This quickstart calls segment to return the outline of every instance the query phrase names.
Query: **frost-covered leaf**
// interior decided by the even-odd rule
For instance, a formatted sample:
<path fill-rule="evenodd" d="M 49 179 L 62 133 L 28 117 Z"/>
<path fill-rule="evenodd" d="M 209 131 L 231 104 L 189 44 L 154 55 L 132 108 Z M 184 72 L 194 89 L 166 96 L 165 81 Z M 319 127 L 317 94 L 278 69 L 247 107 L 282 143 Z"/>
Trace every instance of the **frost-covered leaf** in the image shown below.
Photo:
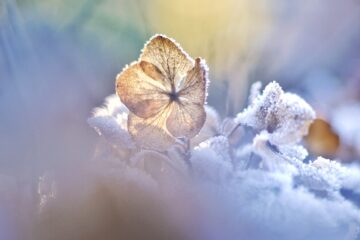
<path fill-rule="evenodd" d="M 308 133 L 308 129 L 311 123 L 315 118 L 315 113 L 311 107 L 301 98 L 294 94 L 288 93 L 282 94 L 282 96 L 276 108 L 274 108 L 275 112 L 273 113 L 277 123 L 274 130 L 271 134 L 269 139 L 271 143 L 276 145 L 287 144 L 294 144 L 298 142 Z"/>
<path fill-rule="evenodd" d="M 277 123 L 274 114 L 277 111 L 273 108 L 277 107 L 281 97 L 284 93 L 279 84 L 275 82 L 270 82 L 265 88 L 262 94 L 256 97 L 251 103 L 249 107 L 248 107 L 242 112 L 238 114 L 235 120 L 238 123 L 249 126 L 253 128 L 258 130 L 262 130 L 269 129 L 269 131 L 276 128 Z"/>
<path fill-rule="evenodd" d="M 295 94 L 285 93 L 276 82 L 270 82 L 265 88 L 262 94 L 255 98 L 249 107 L 242 112 L 238 114 L 235 120 L 238 124 L 249 126 L 259 131 L 265 130 L 269 132 L 269 140 L 273 145 L 290 144 L 299 142 L 303 136 L 307 134 L 308 128 L 315 117 L 315 114 L 313 110 L 305 101 Z"/>

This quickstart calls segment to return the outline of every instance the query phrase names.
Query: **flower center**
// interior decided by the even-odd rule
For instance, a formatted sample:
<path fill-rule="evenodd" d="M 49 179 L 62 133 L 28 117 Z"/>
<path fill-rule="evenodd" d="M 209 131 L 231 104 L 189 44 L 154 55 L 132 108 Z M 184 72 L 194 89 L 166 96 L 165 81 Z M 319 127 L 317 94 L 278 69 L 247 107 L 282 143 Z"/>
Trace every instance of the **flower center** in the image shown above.
<path fill-rule="evenodd" d="M 172 91 L 167 94 L 169 97 L 171 102 L 176 101 L 180 100 L 179 99 L 179 94 L 175 91 L 174 90 Z"/>

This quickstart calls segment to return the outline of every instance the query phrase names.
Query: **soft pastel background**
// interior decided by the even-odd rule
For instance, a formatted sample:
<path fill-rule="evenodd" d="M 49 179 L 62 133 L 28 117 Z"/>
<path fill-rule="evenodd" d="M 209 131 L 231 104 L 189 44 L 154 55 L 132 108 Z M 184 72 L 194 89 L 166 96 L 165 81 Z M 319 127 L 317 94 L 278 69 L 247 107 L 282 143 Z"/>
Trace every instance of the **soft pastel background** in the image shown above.
<path fill-rule="evenodd" d="M 346 162 L 357 162 L 360 157 L 360 0 L 223 0 L 219 1 L 193 0 L 168 1 L 164 0 L 0 0 L 0 189 L 22 189 L 16 195 L 15 202 L 9 197 L 8 201 L 16 207 L 28 204 L 32 191 L 36 191 L 38 176 L 54 170 L 74 180 L 86 163 L 93 158 L 95 147 L 98 141 L 97 135 L 86 122 L 94 107 L 101 105 L 105 97 L 114 93 L 115 76 L 125 65 L 137 59 L 144 43 L 155 33 L 162 33 L 177 40 L 192 57 L 205 57 L 210 69 L 210 83 L 208 103 L 216 108 L 222 117 L 233 117 L 246 106 L 249 87 L 252 82 L 259 81 L 266 83 L 276 79 L 286 90 L 298 93 L 314 107 L 320 119 L 312 126 L 310 134 L 304 143 L 312 154 L 324 156 Z M 10 216 L 17 215 L 13 211 L 4 215 L 5 210 L 0 207 L 0 239 L 11 239 L 19 223 L 11 225 Z M 77 189 L 86 179 L 79 178 L 79 182 L 68 182 L 72 189 Z M 21 211 L 25 223 L 30 213 Z M 92 201 L 86 209 L 92 209 Z M 79 199 L 78 206 L 84 205 Z"/>

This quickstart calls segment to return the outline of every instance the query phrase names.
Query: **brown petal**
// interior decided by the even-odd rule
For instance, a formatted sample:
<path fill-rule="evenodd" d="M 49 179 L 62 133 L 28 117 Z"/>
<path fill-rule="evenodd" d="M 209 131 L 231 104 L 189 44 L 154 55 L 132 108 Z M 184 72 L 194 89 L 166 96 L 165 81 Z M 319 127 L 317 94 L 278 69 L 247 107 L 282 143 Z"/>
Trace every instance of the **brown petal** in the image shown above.
<path fill-rule="evenodd" d="M 177 76 L 185 76 L 188 71 L 193 67 L 193 61 L 182 49 L 175 41 L 162 35 L 158 35 L 154 37 L 146 44 L 140 57 L 140 61 L 145 61 L 154 64 L 166 78 L 168 82 L 176 85 L 175 78 Z"/>
<path fill-rule="evenodd" d="M 128 122 L 128 129 L 133 139 L 139 147 L 161 151 L 164 151 L 171 145 L 176 141 L 166 130 L 166 120 L 171 110 L 170 106 L 163 108 L 163 110 L 153 117 L 145 119 L 137 116 L 135 114 L 129 113 Z"/>
<path fill-rule="evenodd" d="M 117 76 L 116 83 L 116 90 L 121 100 L 126 106 L 129 110 L 138 116 L 144 118 L 148 118 L 153 116 L 157 114 L 169 101 L 169 97 L 163 93 L 166 89 L 161 82 L 148 76 L 143 70 L 139 64 L 135 63 L 125 69 Z"/>
<path fill-rule="evenodd" d="M 170 91 L 171 90 L 171 86 L 169 82 L 169 81 L 166 80 L 164 75 L 161 72 L 159 68 L 157 68 L 154 64 L 144 61 L 142 61 L 139 63 L 141 68 L 144 72 L 147 75 L 151 78 L 161 83 L 165 88 L 166 89 Z"/>
<path fill-rule="evenodd" d="M 179 103 L 173 102 L 173 108 L 166 122 L 167 130 L 175 137 L 182 137 L 191 138 L 195 136 L 200 130 L 204 124 L 206 118 L 206 114 L 203 105 L 190 103 Z"/>
<path fill-rule="evenodd" d="M 195 66 L 189 71 L 188 72 L 185 80 L 180 89 L 179 96 L 180 94 L 180 99 L 187 102 L 199 104 L 203 105 L 205 103 L 207 82 L 208 81 L 207 76 L 207 67 L 205 62 L 199 58 L 197 58 L 195 64 Z"/>

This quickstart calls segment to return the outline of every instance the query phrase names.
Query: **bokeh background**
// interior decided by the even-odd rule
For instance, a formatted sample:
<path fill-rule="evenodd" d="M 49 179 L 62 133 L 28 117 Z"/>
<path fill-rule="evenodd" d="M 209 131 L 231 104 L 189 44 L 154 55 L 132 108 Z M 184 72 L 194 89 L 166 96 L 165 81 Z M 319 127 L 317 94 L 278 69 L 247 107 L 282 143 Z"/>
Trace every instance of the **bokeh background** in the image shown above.
<path fill-rule="evenodd" d="M 30 221 L 39 224 L 41 238 L 35 235 L 34 239 L 101 239 L 92 233 L 94 226 L 107 229 L 104 233 L 121 231 L 112 219 L 137 211 L 142 213 L 148 209 L 141 201 L 147 198 L 138 193 L 129 193 L 112 182 L 110 189 L 121 189 L 116 192 L 101 188 L 88 194 L 87 187 L 91 181 L 82 171 L 93 157 L 98 143 L 98 135 L 86 123 L 94 108 L 103 104 L 105 97 L 115 92 L 115 77 L 125 65 L 137 59 L 144 43 L 154 34 L 161 33 L 176 39 L 191 56 L 205 58 L 210 68 L 210 81 L 208 103 L 214 107 L 222 117 L 233 117 L 246 106 L 250 85 L 258 80 L 265 84 L 274 80 L 278 81 L 284 89 L 298 94 L 311 104 L 319 117 L 311 127 L 309 136 L 303 141 L 312 156 L 319 155 L 347 163 L 359 163 L 360 157 L 360 0 L 223 0 L 219 1 L 189 0 L 0 0 L 0 239 L 26 239 L 19 232 L 26 232 Z M 34 208 L 41 200 L 34 193 L 54 199 L 51 179 L 55 176 L 60 179 L 64 192 L 50 212 L 54 218 L 36 219 L 38 209 Z M 136 201 L 132 204 L 122 206 L 120 213 L 114 210 L 113 192 L 122 203 Z M 77 232 L 79 228 L 90 234 L 68 238 L 61 234 Z M 149 217 L 150 221 L 161 211 L 156 210 L 143 215 Z M 55 224 L 47 219 L 58 219 Z M 165 218 L 158 223 L 168 223 Z M 152 205 L 153 209 L 163 209 Z M 149 229 L 158 227 L 150 225 Z"/>
<path fill-rule="evenodd" d="M 305 143 L 314 155 L 321 155 L 348 162 L 360 160 L 360 2 L 356 0 L 304 0 L 298 1 L 276 0 L 224 0 L 220 1 L 190 0 L 173 1 L 155 0 L 0 0 L 0 173 L 17 176 L 25 182 L 30 178 L 37 176 L 45 170 L 54 168 L 72 171 L 92 157 L 97 139 L 96 133 L 88 127 L 86 121 L 95 106 L 101 105 L 105 97 L 114 93 L 115 76 L 126 64 L 136 60 L 144 43 L 155 33 L 162 33 L 176 39 L 192 57 L 201 56 L 207 60 L 210 70 L 210 83 L 208 103 L 216 108 L 223 117 L 234 116 L 246 106 L 249 87 L 252 82 L 259 81 L 266 83 L 276 79 L 286 90 L 300 94 L 314 107 L 319 118 L 313 126 Z"/>

